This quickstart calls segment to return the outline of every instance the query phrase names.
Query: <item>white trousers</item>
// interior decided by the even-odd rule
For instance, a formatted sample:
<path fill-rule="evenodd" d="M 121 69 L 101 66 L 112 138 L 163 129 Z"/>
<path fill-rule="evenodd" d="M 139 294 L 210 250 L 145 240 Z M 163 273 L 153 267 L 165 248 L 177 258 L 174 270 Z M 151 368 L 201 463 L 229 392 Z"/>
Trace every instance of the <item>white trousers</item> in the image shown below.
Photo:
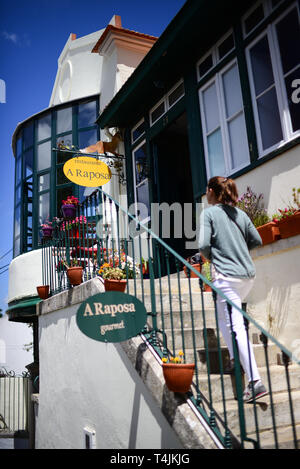
<path fill-rule="evenodd" d="M 232 307 L 232 324 L 233 330 L 236 334 L 240 361 L 243 367 L 249 381 L 259 380 L 260 376 L 257 367 L 252 345 L 248 340 L 243 315 L 236 309 Z M 230 279 L 218 278 L 213 282 L 214 286 L 223 292 L 231 301 L 234 304 L 241 309 L 242 301 L 249 293 L 254 283 L 254 279 L 236 279 L 231 277 Z M 219 327 L 229 350 L 230 359 L 234 359 L 232 342 L 231 325 L 230 318 L 227 306 L 226 300 L 217 295 L 217 307 Z"/>

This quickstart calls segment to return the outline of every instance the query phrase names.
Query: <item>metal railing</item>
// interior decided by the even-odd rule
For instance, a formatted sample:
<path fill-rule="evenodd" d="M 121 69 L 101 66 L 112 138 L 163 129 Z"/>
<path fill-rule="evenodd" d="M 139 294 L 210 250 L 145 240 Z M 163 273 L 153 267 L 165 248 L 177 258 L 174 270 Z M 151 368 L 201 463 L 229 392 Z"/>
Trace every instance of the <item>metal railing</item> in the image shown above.
<path fill-rule="evenodd" d="M 83 268 L 83 281 L 98 276 L 100 267 L 106 263 L 122 267 L 126 273 L 127 292 L 136 296 L 144 302 L 149 318 L 143 334 L 149 344 L 154 348 L 161 358 L 175 356 L 180 348 L 183 352 L 185 361 L 195 363 L 194 379 L 188 398 L 197 409 L 225 448 L 297 448 L 300 437 L 300 394 L 299 390 L 300 362 L 283 346 L 242 309 L 234 304 L 204 276 L 171 248 L 155 233 L 137 219 L 99 188 L 78 207 L 75 221 L 58 220 L 52 239 L 43 239 L 43 282 L 50 285 L 51 295 L 70 287 L 66 273 L 66 265 L 75 259 Z M 217 295 L 226 300 L 230 319 L 233 307 L 242 314 L 248 341 L 253 342 L 254 351 L 262 379 L 268 391 L 268 397 L 247 405 L 243 400 L 243 391 L 246 384 L 239 358 L 238 343 L 231 323 L 231 332 L 234 356 L 234 375 L 224 374 L 228 352 L 219 329 L 217 306 Z M 211 288 L 211 292 L 204 291 L 205 284 Z"/>

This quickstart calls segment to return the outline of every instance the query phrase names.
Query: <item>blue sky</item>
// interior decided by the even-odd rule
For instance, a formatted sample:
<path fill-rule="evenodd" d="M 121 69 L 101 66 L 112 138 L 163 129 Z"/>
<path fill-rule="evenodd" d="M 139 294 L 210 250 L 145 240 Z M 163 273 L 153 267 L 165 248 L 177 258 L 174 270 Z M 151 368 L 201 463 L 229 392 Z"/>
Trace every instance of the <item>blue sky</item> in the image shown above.
<path fill-rule="evenodd" d="M 0 103 L 1 168 L 0 203 L 1 223 L 0 240 L 0 307 L 5 311 L 8 282 L 8 273 L 1 268 L 11 261 L 11 254 L 1 258 L 12 246 L 13 229 L 14 159 L 11 148 L 11 137 L 18 123 L 48 106 L 57 70 L 57 60 L 70 34 L 75 33 L 80 37 L 102 29 L 108 24 L 114 14 L 121 15 L 123 27 L 155 36 L 159 36 L 184 4 L 185 0 L 37 0 L 0 0 L 0 80 L 4 80 L 6 87 L 6 103 Z"/>

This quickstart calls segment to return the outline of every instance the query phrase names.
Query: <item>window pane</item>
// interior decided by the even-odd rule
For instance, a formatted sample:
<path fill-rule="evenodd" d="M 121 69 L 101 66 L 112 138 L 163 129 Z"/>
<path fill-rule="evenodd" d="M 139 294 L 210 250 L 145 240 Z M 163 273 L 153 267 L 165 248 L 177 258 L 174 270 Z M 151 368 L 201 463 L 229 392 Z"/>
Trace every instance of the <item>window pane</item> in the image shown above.
<path fill-rule="evenodd" d="M 33 151 L 32 149 L 27 151 L 24 154 L 24 176 L 25 178 L 29 176 L 33 173 Z"/>
<path fill-rule="evenodd" d="M 51 137 L 51 114 L 48 114 L 48 115 L 38 120 L 38 141 L 40 141 Z"/>
<path fill-rule="evenodd" d="M 38 177 L 38 192 L 42 192 L 42 191 L 50 189 L 50 174 L 48 173 L 43 175 L 42 175 Z"/>
<path fill-rule="evenodd" d="M 210 177 L 217 176 L 225 176 L 225 167 L 223 150 L 222 141 L 221 130 L 219 129 L 209 136 L 207 140 L 208 150 L 208 155 L 210 171 Z"/>
<path fill-rule="evenodd" d="M 218 49 L 219 59 L 221 59 L 227 54 L 234 48 L 234 39 L 232 34 L 231 34 L 219 45 Z"/>
<path fill-rule="evenodd" d="M 132 139 L 133 143 L 135 141 L 141 136 L 145 133 L 145 122 L 143 121 L 137 128 L 132 131 Z"/>
<path fill-rule="evenodd" d="M 251 30 L 253 30 L 258 23 L 264 18 L 264 13 L 263 6 L 261 3 L 245 20 L 245 31 L 247 35 Z"/>
<path fill-rule="evenodd" d="M 60 146 L 61 145 L 71 150 L 72 144 L 72 134 L 70 134 L 63 137 L 58 138 L 57 141 L 56 147 L 59 148 Z M 73 156 L 72 155 L 72 154 L 67 151 L 62 150 L 56 152 L 57 163 L 64 163 Z"/>
<path fill-rule="evenodd" d="M 146 148 L 146 144 L 144 144 L 144 145 L 134 152 L 135 169 L 136 179 L 136 185 L 137 185 L 141 182 L 146 178 L 147 178 L 147 159 Z"/>
<path fill-rule="evenodd" d="M 238 71 L 237 65 L 235 65 L 223 74 L 223 84 L 225 100 L 226 117 L 228 118 L 236 113 L 241 110 L 242 106 L 242 97 L 241 93 L 239 76 Z"/>
<path fill-rule="evenodd" d="M 92 130 L 79 132 L 79 148 L 84 148 L 96 143 L 97 141 L 97 130 L 95 129 Z"/>
<path fill-rule="evenodd" d="M 266 149 L 272 146 L 282 140 L 283 138 L 279 112 L 278 108 L 276 92 L 275 88 L 272 89 L 259 98 L 257 102 L 260 125 L 262 140 L 263 149 Z"/>
<path fill-rule="evenodd" d="M 15 205 L 18 205 L 20 203 L 21 199 L 21 185 L 20 185 L 16 188 L 15 195 Z"/>
<path fill-rule="evenodd" d="M 14 237 L 16 237 L 20 235 L 20 223 L 21 211 L 21 207 L 19 204 L 19 206 L 15 208 L 15 214 L 14 231 Z"/>
<path fill-rule="evenodd" d="M 22 152 L 22 138 L 20 138 L 22 137 L 18 138 L 16 145 L 16 156 L 19 157 Z"/>
<path fill-rule="evenodd" d="M 184 86 L 182 82 L 169 96 L 168 98 L 169 104 L 169 106 L 172 106 L 175 102 L 179 100 L 179 98 L 183 96 L 184 94 Z"/>
<path fill-rule="evenodd" d="M 59 166 L 58 168 L 57 166 L 57 178 L 56 182 L 58 186 L 59 185 L 70 183 L 70 180 L 64 175 L 63 170 L 63 166 Z"/>
<path fill-rule="evenodd" d="M 258 95 L 272 85 L 274 82 L 270 53 L 267 36 L 266 36 L 252 47 L 250 51 L 251 62 L 256 95 Z"/>
<path fill-rule="evenodd" d="M 137 189 L 137 201 L 139 204 L 143 204 L 144 205 L 138 207 L 139 211 L 138 216 L 142 221 L 150 215 L 149 192 L 148 189 L 148 179 L 145 179 L 139 186 Z"/>
<path fill-rule="evenodd" d="M 297 8 L 295 8 L 279 22 L 276 26 L 277 34 L 279 45 L 282 64 L 284 74 L 291 70 L 300 63 L 300 32 L 299 19 L 298 15 Z"/>
<path fill-rule="evenodd" d="M 62 109 L 57 111 L 57 126 L 56 133 L 59 134 L 63 132 L 71 131 L 72 129 L 72 108 L 70 107 L 68 108 Z"/>
<path fill-rule="evenodd" d="M 49 192 L 39 196 L 39 225 L 43 224 L 45 221 L 49 221 L 50 217 L 50 194 Z"/>
<path fill-rule="evenodd" d="M 206 132 L 208 133 L 215 129 L 219 126 L 219 119 L 218 104 L 216 90 L 216 86 L 214 82 L 210 87 L 203 91 L 203 97 L 204 107 L 206 126 Z"/>
<path fill-rule="evenodd" d="M 24 147 L 25 149 L 33 145 L 33 124 L 29 124 L 29 125 L 25 127 L 23 131 L 23 135 Z"/>
<path fill-rule="evenodd" d="M 14 257 L 18 256 L 20 253 L 20 237 L 19 237 L 14 240 Z"/>
<path fill-rule="evenodd" d="M 207 73 L 213 66 L 213 58 L 211 53 L 209 56 L 202 61 L 199 65 L 199 73 L 200 77 L 201 77 Z"/>
<path fill-rule="evenodd" d="M 165 110 L 165 104 L 163 101 L 151 114 L 151 120 L 152 124 L 154 122 L 160 117 L 164 114 Z"/>
<path fill-rule="evenodd" d="M 299 103 L 300 97 L 300 66 L 294 72 L 290 74 L 286 77 L 285 82 L 291 119 L 292 127 L 294 132 L 300 129 L 300 101 Z"/>
<path fill-rule="evenodd" d="M 96 101 L 91 101 L 91 102 L 79 104 L 78 109 L 78 128 L 88 127 L 94 125 L 97 117 L 96 112 Z"/>
<path fill-rule="evenodd" d="M 246 165 L 249 161 L 249 157 L 247 136 L 244 117 L 244 113 L 242 113 L 236 117 L 229 123 L 228 128 L 230 141 L 231 157 L 232 169 L 242 166 Z"/>
<path fill-rule="evenodd" d="M 21 175 L 22 163 L 22 159 L 20 158 L 15 161 L 16 169 L 16 184 L 17 184 L 21 181 L 22 173 Z"/>
<path fill-rule="evenodd" d="M 51 141 L 49 141 L 44 143 L 37 146 L 37 171 L 40 171 L 49 168 L 51 165 Z"/>

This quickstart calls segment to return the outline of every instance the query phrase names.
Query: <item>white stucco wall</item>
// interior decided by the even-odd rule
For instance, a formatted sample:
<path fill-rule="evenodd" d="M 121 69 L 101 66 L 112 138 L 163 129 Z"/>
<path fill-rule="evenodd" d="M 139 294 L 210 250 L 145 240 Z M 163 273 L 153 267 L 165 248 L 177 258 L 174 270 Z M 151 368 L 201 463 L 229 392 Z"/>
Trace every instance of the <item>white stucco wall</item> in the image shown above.
<path fill-rule="evenodd" d="M 40 384 L 39 404 L 36 425 L 36 448 L 65 449 L 77 449 L 84 448 L 84 428 L 88 427 L 96 432 L 96 449 L 138 448 L 182 448 L 177 438 L 119 344 L 106 344 L 90 339 L 79 330 L 76 324 L 76 313 L 80 303 L 39 316 Z"/>
<path fill-rule="evenodd" d="M 24 298 L 33 296 L 37 296 L 36 286 L 43 285 L 42 276 L 42 249 L 38 249 L 21 255 L 13 259 L 9 267 L 8 303 Z"/>

